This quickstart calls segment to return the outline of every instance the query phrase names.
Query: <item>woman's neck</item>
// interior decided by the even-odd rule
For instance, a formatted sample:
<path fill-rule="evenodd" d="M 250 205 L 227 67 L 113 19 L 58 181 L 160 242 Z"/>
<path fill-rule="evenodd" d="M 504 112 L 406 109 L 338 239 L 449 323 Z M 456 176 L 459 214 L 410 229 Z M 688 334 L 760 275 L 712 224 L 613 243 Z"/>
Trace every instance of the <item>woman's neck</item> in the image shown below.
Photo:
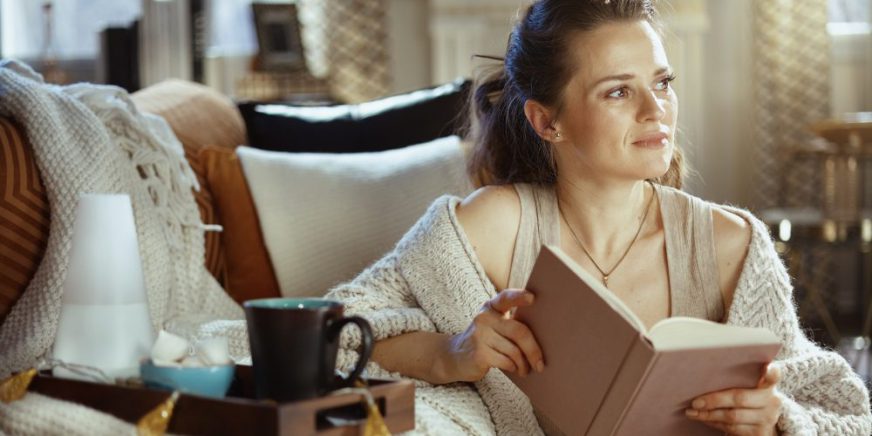
<path fill-rule="evenodd" d="M 622 253 L 633 238 L 640 226 L 651 196 L 654 192 L 644 180 L 624 183 L 606 182 L 580 178 L 562 178 L 557 181 L 556 192 L 563 219 L 592 255 L 601 259 L 607 259 L 618 253 Z"/>

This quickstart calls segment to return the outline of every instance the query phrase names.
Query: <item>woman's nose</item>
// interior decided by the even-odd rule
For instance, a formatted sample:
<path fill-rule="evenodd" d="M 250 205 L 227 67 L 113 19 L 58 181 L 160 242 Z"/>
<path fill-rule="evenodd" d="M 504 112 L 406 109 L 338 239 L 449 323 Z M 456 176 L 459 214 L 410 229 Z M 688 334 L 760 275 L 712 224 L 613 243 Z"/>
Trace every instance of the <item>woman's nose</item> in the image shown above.
<path fill-rule="evenodd" d="M 665 115 L 665 111 L 664 104 L 653 91 L 651 92 L 643 93 L 643 96 L 640 102 L 639 113 L 639 122 L 652 121 L 660 121 Z"/>

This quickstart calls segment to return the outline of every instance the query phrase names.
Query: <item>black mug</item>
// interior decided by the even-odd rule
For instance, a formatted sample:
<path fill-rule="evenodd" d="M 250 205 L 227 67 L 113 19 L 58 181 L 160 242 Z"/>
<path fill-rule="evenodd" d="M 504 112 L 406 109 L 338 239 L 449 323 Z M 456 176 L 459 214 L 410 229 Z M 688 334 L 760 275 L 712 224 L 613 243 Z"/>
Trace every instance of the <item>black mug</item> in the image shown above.
<path fill-rule="evenodd" d="M 350 386 L 361 374 L 371 355 L 373 344 L 373 336 L 369 323 L 359 316 L 343 317 L 344 305 L 337 301 L 312 298 L 272 298 L 249 300 L 244 303 L 255 382 L 255 394 L 257 399 L 268 398 L 280 402 L 295 401 L 321 396 L 333 390 Z M 346 324 L 355 324 L 360 328 L 362 340 L 359 360 L 348 378 L 340 378 L 335 375 L 335 364 L 339 345 L 340 331 Z"/>

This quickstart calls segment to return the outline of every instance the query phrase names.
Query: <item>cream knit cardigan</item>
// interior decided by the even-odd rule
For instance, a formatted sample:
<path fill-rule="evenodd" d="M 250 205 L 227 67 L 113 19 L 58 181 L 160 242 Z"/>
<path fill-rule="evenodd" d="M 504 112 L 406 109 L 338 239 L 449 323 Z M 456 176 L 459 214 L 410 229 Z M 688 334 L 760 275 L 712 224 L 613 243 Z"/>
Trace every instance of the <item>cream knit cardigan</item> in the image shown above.
<path fill-rule="evenodd" d="M 496 294 L 454 214 L 460 198 L 444 196 L 434 202 L 426 213 L 389 254 L 374 264 L 352 281 L 334 288 L 327 297 L 344 300 L 348 312 L 362 315 L 371 322 L 377 340 L 414 331 L 426 331 L 456 334 L 465 330 L 484 302 Z M 804 336 L 798 323 L 789 276 L 775 251 L 766 226 L 747 211 L 730 208 L 750 222 L 753 230 L 750 247 L 728 315 L 728 324 L 768 328 L 781 338 L 783 346 L 774 364 L 782 370 L 782 380 L 777 387 L 784 401 L 778 426 L 785 435 L 869 435 L 872 431 L 868 391 L 843 358 L 832 352 L 822 350 Z M 417 380 L 416 402 L 417 430 L 425 433 L 525 435 L 542 434 L 528 400 L 510 380 L 498 370 L 491 370 L 482 380 L 472 385 L 461 383 L 436 386 Z M 347 370 L 356 360 L 355 345 L 360 342 L 357 329 L 347 329 L 342 339 L 340 365 Z M 370 375 L 393 376 L 374 363 L 370 361 L 368 368 Z"/>
<path fill-rule="evenodd" d="M 64 87 L 43 84 L 42 79 L 27 66 L 3 60 L 0 64 L 0 114 L 15 120 L 23 127 L 30 142 L 47 193 L 51 214 L 48 243 L 44 257 L 33 279 L 0 328 L 0 378 L 33 366 L 51 351 L 58 324 L 76 204 L 80 193 L 127 193 L 131 198 L 137 230 L 150 315 L 155 329 L 177 326 L 179 332 L 202 337 L 213 335 L 228 336 L 233 356 L 247 357 L 248 349 L 242 310 L 223 290 L 204 268 L 203 226 L 191 190 L 197 182 L 184 157 L 181 145 L 163 120 L 155 116 L 139 113 L 124 91 L 116 87 L 81 84 Z M 31 393 L 23 400 L 7 405 L 0 403 L 0 434 L 119 434 L 120 429 L 133 430 L 131 426 L 113 417 L 85 407 Z"/>

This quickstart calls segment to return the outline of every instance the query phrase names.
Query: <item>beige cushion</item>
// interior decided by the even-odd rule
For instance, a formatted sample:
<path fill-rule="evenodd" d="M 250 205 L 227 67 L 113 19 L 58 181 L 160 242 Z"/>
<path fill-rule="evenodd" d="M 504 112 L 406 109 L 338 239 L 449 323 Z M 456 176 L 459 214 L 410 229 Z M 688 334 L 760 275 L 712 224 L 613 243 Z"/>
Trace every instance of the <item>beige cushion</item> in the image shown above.
<path fill-rule="evenodd" d="M 350 279 L 387 252 L 426 210 L 430 203 L 444 193 L 466 195 L 470 189 L 464 170 L 465 161 L 458 137 L 448 137 L 426 143 L 382 152 L 344 154 L 289 153 L 266 151 L 243 147 L 237 149 L 255 204 L 267 248 L 276 273 L 282 296 L 320 296 L 334 285 Z"/>

